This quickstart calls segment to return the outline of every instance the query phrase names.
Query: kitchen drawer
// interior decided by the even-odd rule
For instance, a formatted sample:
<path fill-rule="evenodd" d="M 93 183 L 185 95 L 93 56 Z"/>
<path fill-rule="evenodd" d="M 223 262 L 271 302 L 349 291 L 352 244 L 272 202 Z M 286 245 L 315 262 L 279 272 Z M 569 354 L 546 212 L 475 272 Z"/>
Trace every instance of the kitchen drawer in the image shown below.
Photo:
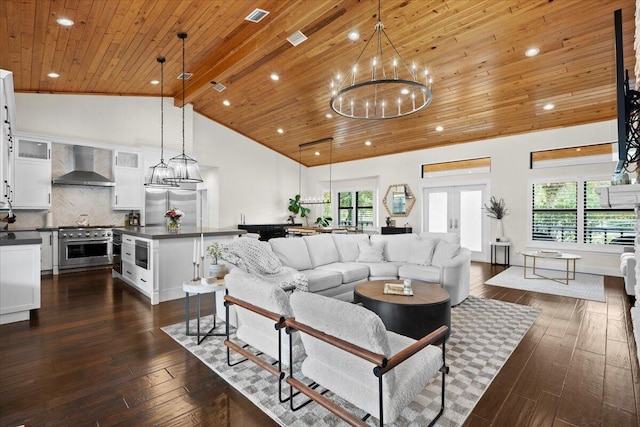
<path fill-rule="evenodd" d="M 121 257 L 122 255 L 122 259 L 123 263 L 125 261 L 130 263 L 134 265 L 135 267 L 135 248 L 133 244 L 125 244 L 123 238 L 122 250 Z"/>
<path fill-rule="evenodd" d="M 129 244 L 134 245 L 135 243 L 135 239 L 137 239 L 133 236 L 125 234 L 122 234 L 122 244 Z"/>
<path fill-rule="evenodd" d="M 134 263 L 122 260 L 122 275 L 124 279 L 130 283 L 135 285 L 136 283 L 136 267 Z"/>
<path fill-rule="evenodd" d="M 136 266 L 136 286 L 146 293 L 150 295 L 151 293 L 153 283 L 153 277 L 152 270 L 147 270 L 141 267 Z"/>

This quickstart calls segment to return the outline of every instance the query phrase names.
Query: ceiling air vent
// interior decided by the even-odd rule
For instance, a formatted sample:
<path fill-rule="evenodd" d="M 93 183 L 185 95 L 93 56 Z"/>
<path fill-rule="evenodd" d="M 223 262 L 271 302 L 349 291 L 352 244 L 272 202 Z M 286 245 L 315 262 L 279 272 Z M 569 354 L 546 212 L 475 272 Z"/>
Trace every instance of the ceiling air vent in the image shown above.
<path fill-rule="evenodd" d="M 212 84 L 214 88 L 217 92 L 221 92 L 225 90 L 226 88 L 227 87 L 222 84 L 214 81 L 209 82 Z"/>
<path fill-rule="evenodd" d="M 251 22 L 257 23 L 265 17 L 270 12 L 257 8 L 249 14 L 245 19 Z"/>
<path fill-rule="evenodd" d="M 177 76 L 177 79 L 182 80 L 182 79 L 187 80 L 191 78 L 193 74 L 194 73 L 190 73 L 184 72 L 186 73 L 182 73 Z"/>
<path fill-rule="evenodd" d="M 298 31 L 293 34 L 286 39 L 294 46 L 298 45 L 306 40 L 307 40 L 307 36 L 306 36 L 300 31 Z"/>

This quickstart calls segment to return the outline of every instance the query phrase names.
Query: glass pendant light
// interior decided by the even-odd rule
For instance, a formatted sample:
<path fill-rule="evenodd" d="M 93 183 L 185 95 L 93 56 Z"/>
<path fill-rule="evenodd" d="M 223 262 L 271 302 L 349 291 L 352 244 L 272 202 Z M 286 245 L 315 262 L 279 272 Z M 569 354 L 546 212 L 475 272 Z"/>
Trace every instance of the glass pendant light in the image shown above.
<path fill-rule="evenodd" d="M 169 160 L 169 167 L 173 169 L 175 176 L 172 180 L 174 182 L 199 183 L 203 182 L 197 161 L 185 154 L 185 75 L 185 40 L 187 37 L 187 33 L 178 33 L 178 38 L 182 39 L 182 73 L 181 77 L 182 81 L 182 154 L 175 157 Z"/>
<path fill-rule="evenodd" d="M 174 172 L 164 161 L 163 141 L 164 137 L 164 127 L 163 91 L 164 71 L 163 73 L 165 58 L 160 56 L 157 61 L 161 66 L 161 79 L 160 83 L 161 93 L 160 99 L 161 103 L 161 145 L 160 162 L 154 166 L 150 166 L 145 182 L 145 186 L 153 188 L 167 188 L 178 187 L 172 180 L 175 178 Z"/>

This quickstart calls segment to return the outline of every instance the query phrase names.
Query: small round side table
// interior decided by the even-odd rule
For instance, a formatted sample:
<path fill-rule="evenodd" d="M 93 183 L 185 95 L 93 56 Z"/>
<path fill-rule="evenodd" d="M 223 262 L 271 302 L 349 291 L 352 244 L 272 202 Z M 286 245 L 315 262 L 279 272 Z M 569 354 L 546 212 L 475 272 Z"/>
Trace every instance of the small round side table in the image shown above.
<path fill-rule="evenodd" d="M 185 302 L 185 308 L 186 336 L 196 336 L 198 341 L 197 344 L 200 345 L 203 340 L 209 336 L 226 336 L 226 332 L 222 333 L 215 333 L 213 332 L 217 326 L 216 323 L 216 292 L 225 290 L 224 279 L 217 279 L 214 283 L 206 284 L 200 282 L 188 281 L 183 282 L 183 289 L 186 295 Z M 200 328 L 201 298 L 201 294 L 213 293 L 213 327 L 207 332 L 201 332 Z M 189 329 L 190 319 L 190 294 L 196 294 L 197 314 L 197 329 L 196 333 L 191 333 Z"/>

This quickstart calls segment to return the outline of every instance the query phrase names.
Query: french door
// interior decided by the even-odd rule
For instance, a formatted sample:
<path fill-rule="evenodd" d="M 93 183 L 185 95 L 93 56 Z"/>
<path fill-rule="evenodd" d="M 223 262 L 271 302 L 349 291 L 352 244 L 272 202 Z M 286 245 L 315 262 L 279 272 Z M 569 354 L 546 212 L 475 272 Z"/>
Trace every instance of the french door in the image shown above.
<path fill-rule="evenodd" d="M 460 236 L 461 246 L 468 248 L 472 251 L 471 259 L 475 261 L 488 261 L 489 222 L 483 211 L 483 205 L 486 199 L 486 184 L 423 188 L 423 219 L 422 230 L 430 232 L 444 232 L 455 233 Z"/>

